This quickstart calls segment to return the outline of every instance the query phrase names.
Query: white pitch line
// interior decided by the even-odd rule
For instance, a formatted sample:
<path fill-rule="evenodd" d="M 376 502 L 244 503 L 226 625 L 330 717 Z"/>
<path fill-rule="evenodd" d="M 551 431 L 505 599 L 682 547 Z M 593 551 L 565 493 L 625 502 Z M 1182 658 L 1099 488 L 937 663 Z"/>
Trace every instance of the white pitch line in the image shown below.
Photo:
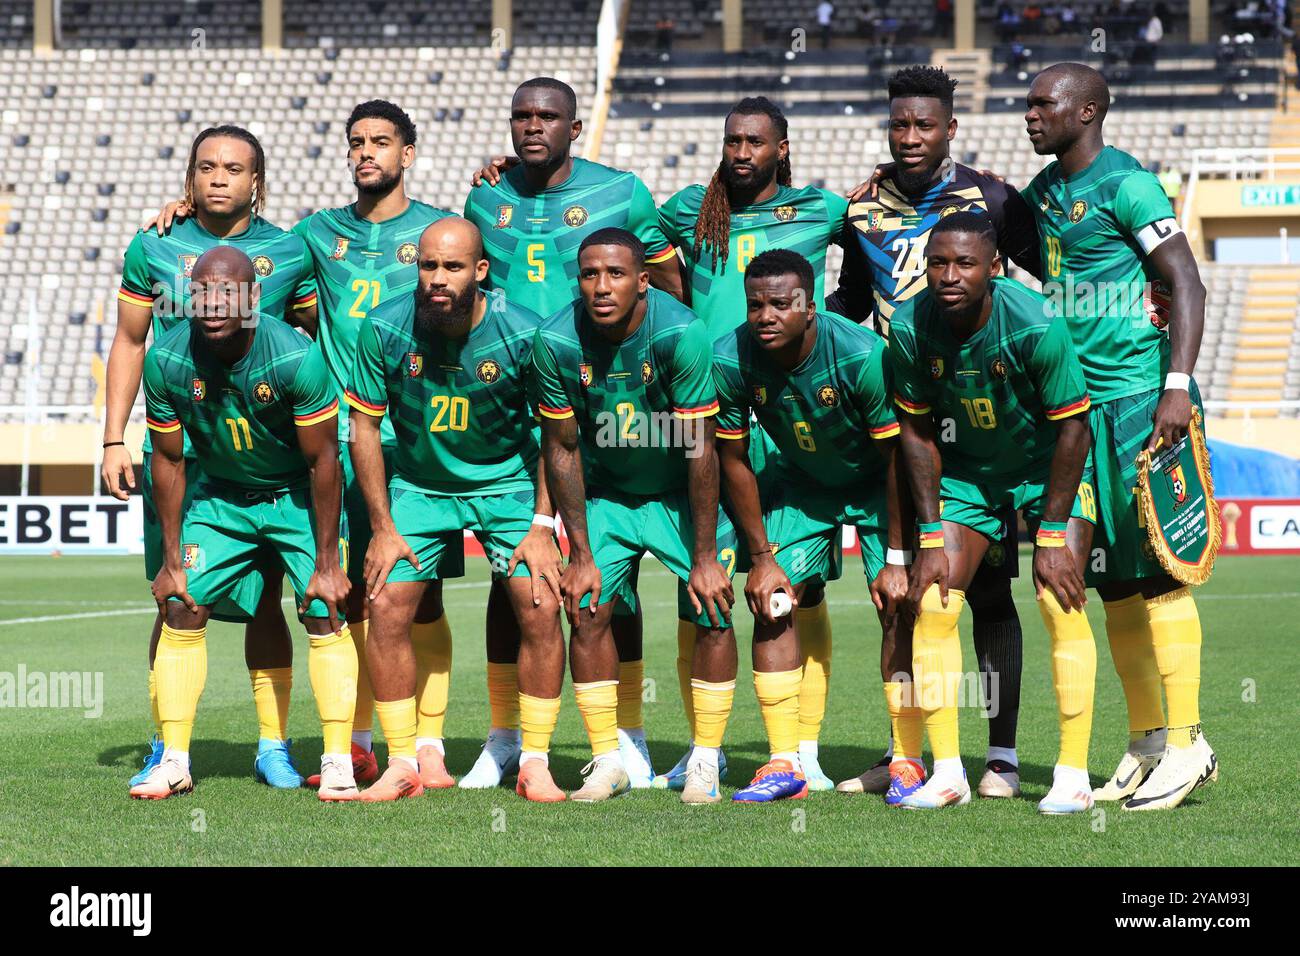
<path fill-rule="evenodd" d="M 146 614 L 157 614 L 156 607 L 94 612 L 7 619 L 0 619 L 0 626 L 26 624 L 35 624 L 74 620 Z"/>

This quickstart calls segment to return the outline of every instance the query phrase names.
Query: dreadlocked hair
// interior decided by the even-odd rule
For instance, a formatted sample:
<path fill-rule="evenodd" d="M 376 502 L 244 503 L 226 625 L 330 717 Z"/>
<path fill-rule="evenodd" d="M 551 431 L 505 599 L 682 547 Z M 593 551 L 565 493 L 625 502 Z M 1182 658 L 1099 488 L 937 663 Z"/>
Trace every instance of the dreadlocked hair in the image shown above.
<path fill-rule="evenodd" d="M 263 149 L 256 136 L 244 128 L 232 125 L 222 125 L 205 129 L 198 134 L 192 143 L 185 178 L 185 202 L 192 209 L 196 208 L 193 191 L 193 187 L 199 146 L 208 138 L 223 136 L 238 139 L 250 145 L 254 152 L 254 168 L 255 184 L 252 207 L 254 215 L 260 215 L 265 207 L 267 191 L 265 175 L 265 157 Z"/>
<path fill-rule="evenodd" d="M 710 251 L 712 258 L 711 271 L 716 271 L 720 259 L 724 268 L 729 255 L 731 204 L 723 174 L 723 163 L 720 162 L 707 187 L 697 218 L 694 233 L 693 258 L 699 262 L 702 250 Z M 787 139 L 787 121 L 780 109 L 765 96 L 743 98 L 735 105 L 728 115 L 767 115 L 780 141 Z M 791 164 L 788 149 L 787 156 L 779 161 L 776 173 L 776 182 L 782 186 L 789 186 L 792 182 Z"/>

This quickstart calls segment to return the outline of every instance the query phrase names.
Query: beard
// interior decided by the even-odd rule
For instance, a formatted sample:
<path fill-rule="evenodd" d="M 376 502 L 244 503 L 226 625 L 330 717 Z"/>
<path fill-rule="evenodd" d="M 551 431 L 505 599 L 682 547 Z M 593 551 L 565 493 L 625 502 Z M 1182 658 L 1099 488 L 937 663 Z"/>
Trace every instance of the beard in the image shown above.
<path fill-rule="evenodd" d="M 477 285 L 472 284 L 460 293 L 453 293 L 449 305 L 445 310 L 433 306 L 416 291 L 415 330 L 419 338 L 426 339 L 434 335 L 442 335 L 449 329 L 458 328 L 466 324 L 473 310 L 478 294 Z"/>
<path fill-rule="evenodd" d="M 775 167 L 768 169 L 755 165 L 751 166 L 753 173 L 748 179 L 741 179 L 735 175 L 732 164 L 723 161 L 721 170 L 723 182 L 731 190 L 759 192 L 770 184 L 775 175 Z"/>
<path fill-rule="evenodd" d="M 354 174 L 353 182 L 359 193 L 366 195 L 382 195 L 391 191 L 400 180 L 401 174 L 400 170 L 392 173 L 384 173 L 379 180 L 371 183 L 360 183 Z"/>

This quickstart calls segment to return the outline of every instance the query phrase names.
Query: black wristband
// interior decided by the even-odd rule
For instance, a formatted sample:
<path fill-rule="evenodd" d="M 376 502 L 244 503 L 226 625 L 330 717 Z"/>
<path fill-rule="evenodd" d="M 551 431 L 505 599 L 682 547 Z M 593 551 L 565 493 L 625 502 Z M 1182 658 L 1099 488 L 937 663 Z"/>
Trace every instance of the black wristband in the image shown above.
<path fill-rule="evenodd" d="M 105 449 L 116 446 L 125 446 L 125 441 L 116 441 L 114 442 L 109 442 L 103 443 L 102 448 Z"/>

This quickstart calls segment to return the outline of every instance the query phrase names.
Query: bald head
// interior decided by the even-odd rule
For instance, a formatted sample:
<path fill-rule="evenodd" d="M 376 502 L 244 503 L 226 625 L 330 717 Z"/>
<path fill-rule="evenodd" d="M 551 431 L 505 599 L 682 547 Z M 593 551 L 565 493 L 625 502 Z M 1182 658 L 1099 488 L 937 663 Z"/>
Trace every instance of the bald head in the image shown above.
<path fill-rule="evenodd" d="M 261 287 L 257 281 L 253 264 L 243 252 L 231 246 L 217 246 L 202 254 L 196 261 L 191 271 L 191 304 L 195 323 L 209 343 L 220 354 L 229 352 L 243 354 L 249 341 L 247 337 L 255 325 L 254 319 L 260 299 Z"/>
<path fill-rule="evenodd" d="M 477 226 L 460 216 L 449 216 L 438 220 L 428 226 L 420 236 L 420 252 L 423 259 L 426 248 L 430 250 L 439 249 L 457 252 L 472 257 L 475 261 L 485 259 L 482 236 Z"/>
<path fill-rule="evenodd" d="M 1104 120 L 1110 101 L 1110 92 L 1104 76 L 1092 67 L 1079 63 L 1067 62 L 1053 65 L 1041 71 L 1037 78 L 1044 78 L 1060 96 L 1068 99 L 1076 109 L 1092 103 L 1096 110 L 1096 123 Z"/>
<path fill-rule="evenodd" d="M 416 303 L 416 333 L 423 338 L 438 334 L 456 337 L 469 332 L 479 314 L 479 284 L 487 279 L 489 265 L 484 253 L 482 235 L 475 225 L 458 216 L 448 216 L 429 225 L 421 235 L 418 248 L 418 285 L 414 294 Z"/>
<path fill-rule="evenodd" d="M 255 274 L 252 262 L 242 251 L 231 246 L 217 246 L 202 254 L 196 261 L 191 271 L 192 281 L 210 281 L 255 282 Z"/>
<path fill-rule="evenodd" d="M 1110 92 L 1104 77 L 1094 69 L 1081 63 L 1059 63 L 1044 69 L 1033 80 L 1027 98 L 1026 125 L 1028 134 L 1036 154 L 1061 156 L 1085 141 L 1100 150 L 1103 122 L 1110 104 Z"/>

